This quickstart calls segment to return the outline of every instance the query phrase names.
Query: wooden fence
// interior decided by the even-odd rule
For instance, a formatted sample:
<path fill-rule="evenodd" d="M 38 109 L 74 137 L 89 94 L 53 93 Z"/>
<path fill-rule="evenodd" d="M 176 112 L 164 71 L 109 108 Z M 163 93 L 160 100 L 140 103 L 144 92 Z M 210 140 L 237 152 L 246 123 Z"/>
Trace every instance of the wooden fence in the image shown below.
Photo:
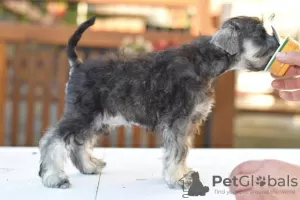
<path fill-rule="evenodd" d="M 44 130 L 50 125 L 55 123 L 62 114 L 64 106 L 64 95 L 65 85 L 67 81 L 69 68 L 64 48 L 66 41 L 76 27 L 43 27 L 31 25 L 16 25 L 4 23 L 0 23 L 0 28 L 2 31 L 0 35 L 0 130 L 0 145 L 25 146 L 32 146 L 36 145 Z M 210 133 L 195 137 L 195 147 L 203 147 L 206 140 L 209 140 L 210 146 L 215 147 L 232 147 L 232 123 L 234 111 L 234 73 L 229 73 L 218 80 L 216 91 L 216 106 L 213 112 L 209 126 L 201 127 L 208 129 Z M 158 147 L 160 139 L 159 136 L 153 133 L 145 133 L 145 130 L 136 126 L 129 128 L 120 127 L 111 135 L 103 138 L 100 142 L 100 146 L 133 147 Z M 79 46 L 84 48 L 81 52 L 85 58 L 101 54 L 101 48 L 107 48 L 112 49 L 117 47 L 122 39 L 129 35 L 117 33 L 108 33 L 87 31 L 81 41 Z M 181 42 L 185 42 L 192 39 L 191 35 L 179 33 L 154 33 L 145 33 L 144 37 L 153 41 L 164 38 L 168 39 L 175 38 Z"/>

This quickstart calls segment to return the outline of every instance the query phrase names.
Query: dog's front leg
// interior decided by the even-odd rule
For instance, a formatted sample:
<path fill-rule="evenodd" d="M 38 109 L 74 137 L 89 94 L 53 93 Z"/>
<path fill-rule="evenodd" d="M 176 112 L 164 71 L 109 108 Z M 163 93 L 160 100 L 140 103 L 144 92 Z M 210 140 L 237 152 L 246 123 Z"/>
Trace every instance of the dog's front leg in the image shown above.
<path fill-rule="evenodd" d="M 164 179 L 170 188 L 174 188 L 178 186 L 182 187 L 185 186 L 189 187 L 192 180 L 188 174 L 193 170 L 186 166 L 186 160 L 191 143 L 190 142 L 191 136 L 188 135 L 188 122 L 184 121 L 178 121 L 171 127 L 163 129 L 164 146 L 165 150 L 163 172 Z"/>

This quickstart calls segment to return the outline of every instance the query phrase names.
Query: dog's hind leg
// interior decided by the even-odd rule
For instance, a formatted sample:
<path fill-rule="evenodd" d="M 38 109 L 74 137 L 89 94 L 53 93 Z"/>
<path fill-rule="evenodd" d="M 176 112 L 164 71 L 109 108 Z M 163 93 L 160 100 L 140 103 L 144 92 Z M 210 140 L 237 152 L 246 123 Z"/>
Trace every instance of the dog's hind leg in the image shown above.
<path fill-rule="evenodd" d="M 73 163 L 79 171 L 83 174 L 99 174 L 106 165 L 106 163 L 100 159 L 93 156 L 93 151 L 92 153 L 93 148 L 96 143 L 98 138 L 98 134 L 105 134 L 106 129 L 105 127 L 100 130 L 96 132 L 91 131 L 90 136 L 85 142 L 84 140 L 84 144 L 76 144 L 74 141 L 71 146 L 70 157 Z"/>
<path fill-rule="evenodd" d="M 91 136 L 89 130 L 91 130 L 92 124 L 92 118 L 86 117 L 81 117 L 75 118 L 71 116 L 64 116 L 64 118 L 54 127 L 46 132 L 40 142 L 40 151 L 41 155 L 39 175 L 42 179 L 43 184 L 47 187 L 56 188 L 66 188 L 70 187 L 70 183 L 68 178 L 64 171 L 64 164 L 69 152 L 74 157 L 74 153 L 78 153 L 79 158 L 84 156 L 82 155 L 90 155 L 88 154 L 83 154 L 86 152 L 82 150 L 85 149 L 86 145 L 90 140 Z M 81 161 L 91 161 L 88 159 L 81 159 Z M 79 165 L 75 166 L 78 167 Z"/>
<path fill-rule="evenodd" d="M 58 133 L 58 129 L 57 126 L 48 130 L 45 135 L 41 139 L 39 144 L 40 152 L 40 164 L 39 175 L 42 179 L 43 184 L 47 187 L 56 188 L 70 188 L 70 183 L 67 176 L 64 172 L 64 163 L 67 157 L 67 152 L 66 145 L 63 140 Z"/>
<path fill-rule="evenodd" d="M 163 129 L 164 146 L 165 150 L 163 168 L 163 173 L 164 179 L 170 188 L 174 188 L 177 186 L 190 186 L 192 179 L 186 175 L 193 170 L 186 166 L 186 160 L 190 146 L 191 146 L 190 140 L 191 138 L 187 132 L 189 123 L 185 120 L 179 120 L 171 127 Z"/>

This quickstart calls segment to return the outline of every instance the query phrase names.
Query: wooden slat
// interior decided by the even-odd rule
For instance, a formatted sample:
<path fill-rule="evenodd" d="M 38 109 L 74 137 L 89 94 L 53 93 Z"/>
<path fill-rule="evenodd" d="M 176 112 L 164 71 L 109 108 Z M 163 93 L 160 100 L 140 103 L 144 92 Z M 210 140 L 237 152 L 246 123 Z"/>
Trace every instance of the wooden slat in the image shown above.
<path fill-rule="evenodd" d="M 196 148 L 198 148 L 203 147 L 203 143 L 204 131 L 204 125 L 205 124 L 201 125 L 200 130 L 201 128 L 200 133 L 201 134 L 196 134 L 194 140 L 193 146 Z"/>
<path fill-rule="evenodd" d="M 277 96 L 273 97 L 269 94 L 251 94 L 247 95 L 242 95 L 244 96 L 237 95 L 235 103 L 237 113 L 238 112 L 247 112 L 256 113 L 254 112 L 260 113 L 260 112 L 272 114 L 287 115 L 296 114 L 300 114 L 300 109 L 299 104 L 295 102 L 295 103 L 288 102 L 284 100 L 277 97 Z M 270 97 L 274 98 L 274 102 L 272 106 L 266 105 L 262 102 L 253 100 L 257 97 L 260 98 L 266 97 L 264 98 L 270 98 Z M 251 104 L 247 103 L 251 100 Z"/>
<path fill-rule="evenodd" d="M 197 0 L 195 6 L 196 10 L 196 14 L 191 18 L 191 26 L 190 34 L 195 36 L 204 35 L 209 35 L 213 33 L 216 29 L 213 24 L 214 23 L 213 18 L 214 20 L 214 17 L 211 11 L 210 0 Z"/>
<path fill-rule="evenodd" d="M 44 73 L 42 78 L 44 79 L 43 84 L 43 99 L 42 118 L 42 124 L 41 128 L 42 128 L 41 132 L 43 132 L 48 128 L 50 121 L 49 122 L 50 115 L 49 111 L 51 104 L 51 86 L 50 88 L 51 80 L 52 76 L 51 75 L 55 66 L 54 65 L 54 61 L 55 57 L 54 52 L 53 50 L 49 50 L 47 51 L 43 51 L 40 56 L 41 61 L 42 59 L 43 64 L 42 68 Z"/>
<path fill-rule="evenodd" d="M 195 148 L 199 148 L 203 147 L 203 134 L 199 135 L 197 135 L 195 136 L 193 145 Z"/>
<path fill-rule="evenodd" d="M 156 133 L 152 132 L 147 132 L 147 147 L 152 148 L 156 147 Z"/>
<path fill-rule="evenodd" d="M 4 145 L 5 129 L 5 113 L 6 95 L 6 89 L 7 65 L 7 44 L 3 41 L 1 41 L 0 44 L 0 146 L 2 146 Z"/>
<path fill-rule="evenodd" d="M 235 72 L 233 71 L 225 74 L 218 78 L 216 88 L 216 92 L 215 99 L 216 103 L 212 113 L 212 125 L 211 129 L 212 131 L 211 135 L 212 141 L 212 148 L 224 148 L 229 147 L 230 149 L 233 145 L 233 125 L 235 114 Z"/>
<path fill-rule="evenodd" d="M 216 31 L 214 26 L 213 28 L 213 20 L 212 22 L 213 17 L 210 10 L 211 6 L 209 5 L 211 4 L 210 0 L 198 0 L 197 3 L 197 20 L 199 24 L 199 31 L 201 34 L 202 35 L 209 35 Z"/>
<path fill-rule="evenodd" d="M 51 95 L 50 100 L 53 101 L 58 101 L 58 97 L 56 97 L 56 94 L 52 94 L 54 95 Z M 27 95 L 20 94 L 20 101 L 26 100 L 27 96 Z M 41 101 L 43 101 L 43 96 L 41 95 L 37 95 L 36 98 L 36 100 Z M 7 96 L 6 94 L 7 98 L 12 98 L 12 94 L 7 94 Z"/>
<path fill-rule="evenodd" d="M 64 50 L 62 50 L 59 52 L 58 65 L 57 84 L 57 98 L 58 96 L 57 105 L 57 119 L 61 118 L 62 115 L 64 110 L 65 93 L 65 89 L 66 85 L 68 79 L 69 67 L 66 55 Z"/>
<path fill-rule="evenodd" d="M 27 67 L 28 87 L 27 100 L 27 112 L 26 121 L 25 146 L 31 146 L 34 142 L 34 131 L 33 129 L 34 117 L 35 93 L 35 85 L 36 81 L 35 70 L 37 62 L 37 58 L 33 51 L 30 51 L 29 55 L 27 52 L 27 58 L 28 62 Z M 18 67 L 22 67 L 20 66 L 15 66 Z"/>
<path fill-rule="evenodd" d="M 44 44 L 63 45 L 65 46 L 69 38 L 73 33 L 78 26 L 64 25 L 41 26 L 39 25 L 14 23 L 0 22 L 0 40 L 20 42 L 25 42 L 32 41 L 38 43 Z M 146 39 L 152 41 L 158 41 L 162 40 L 173 41 L 177 41 L 180 43 L 185 43 L 191 41 L 194 37 L 188 33 L 166 32 L 155 32 L 129 33 L 113 32 L 93 31 L 92 27 L 86 31 L 80 41 L 79 46 L 98 47 L 119 47 L 124 38 L 124 37 L 141 35 Z"/>
<path fill-rule="evenodd" d="M 104 136 L 100 138 L 102 139 L 100 140 L 102 140 L 100 144 L 101 144 L 101 147 L 110 147 L 111 145 L 111 140 L 110 136 Z"/>
<path fill-rule="evenodd" d="M 122 126 L 118 128 L 117 131 L 117 147 L 125 147 L 125 128 L 126 127 Z"/>
<path fill-rule="evenodd" d="M 14 71 L 13 79 L 14 87 L 13 85 L 12 104 L 12 127 L 11 144 L 14 146 L 18 145 L 19 123 L 20 95 L 20 89 L 21 85 L 20 78 L 20 71 L 19 69 L 22 63 L 22 60 L 26 54 L 26 51 L 24 50 L 24 46 L 20 45 L 17 45 L 16 48 L 15 55 L 12 63 Z"/>
<path fill-rule="evenodd" d="M 138 126 L 133 125 L 132 128 L 132 147 L 140 147 L 141 145 L 141 128 Z"/>

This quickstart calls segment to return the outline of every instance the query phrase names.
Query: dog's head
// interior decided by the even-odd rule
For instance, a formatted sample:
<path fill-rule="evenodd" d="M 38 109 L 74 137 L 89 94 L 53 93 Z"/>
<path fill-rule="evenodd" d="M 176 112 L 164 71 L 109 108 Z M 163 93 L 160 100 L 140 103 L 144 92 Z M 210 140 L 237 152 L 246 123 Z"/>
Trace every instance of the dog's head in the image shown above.
<path fill-rule="evenodd" d="M 279 46 L 279 44 L 274 35 L 269 35 L 266 30 L 263 23 L 259 18 L 253 17 L 239 16 L 241 17 L 237 17 L 231 18 L 224 22 L 222 25 L 212 37 L 211 43 L 215 45 L 228 53 L 232 57 L 234 61 L 230 67 L 229 65 L 230 70 L 237 69 L 246 69 L 250 71 L 260 71 L 264 69 L 274 53 Z"/>

